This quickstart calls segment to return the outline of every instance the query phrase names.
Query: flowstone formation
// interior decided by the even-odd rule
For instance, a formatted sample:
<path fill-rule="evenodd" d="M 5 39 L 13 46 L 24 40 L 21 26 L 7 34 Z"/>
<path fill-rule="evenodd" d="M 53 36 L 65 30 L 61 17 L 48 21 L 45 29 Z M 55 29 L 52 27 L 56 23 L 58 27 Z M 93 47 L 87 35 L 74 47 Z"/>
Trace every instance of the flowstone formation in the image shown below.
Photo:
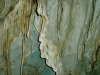
<path fill-rule="evenodd" d="M 56 75 L 100 75 L 100 23 L 100 0 L 13 0 L 15 1 L 9 0 L 0 0 L 0 52 L 0 75 L 55 75 L 54 71 L 55 73 L 56 71 Z M 42 58 L 46 58 L 46 61 L 43 59 Z M 48 66 L 45 65 L 47 64 Z"/>
<path fill-rule="evenodd" d="M 39 43 L 38 38 L 39 34 L 35 27 L 36 18 L 38 18 L 38 16 L 35 11 L 37 6 L 37 2 L 34 0 L 0 0 L 0 75 L 55 75 L 55 74 L 50 67 L 48 67 L 45 63 L 45 59 L 40 58 L 40 54 L 39 49 L 40 41 Z"/>
<path fill-rule="evenodd" d="M 51 66 L 56 73 L 58 75 L 98 75 L 100 74 L 99 70 L 100 70 L 99 64 L 100 60 L 99 52 L 100 53 L 100 14 L 100 0 L 60 0 L 56 0 L 46 1 L 40 0 L 40 2 L 38 5 L 39 8 L 37 10 L 39 11 L 37 11 L 40 16 L 42 16 L 43 21 L 42 26 L 40 33 L 39 40 L 41 42 L 40 47 L 41 53 L 41 57 L 46 58 L 46 61 L 47 65 Z M 45 11 L 45 16 L 44 14 Z"/>

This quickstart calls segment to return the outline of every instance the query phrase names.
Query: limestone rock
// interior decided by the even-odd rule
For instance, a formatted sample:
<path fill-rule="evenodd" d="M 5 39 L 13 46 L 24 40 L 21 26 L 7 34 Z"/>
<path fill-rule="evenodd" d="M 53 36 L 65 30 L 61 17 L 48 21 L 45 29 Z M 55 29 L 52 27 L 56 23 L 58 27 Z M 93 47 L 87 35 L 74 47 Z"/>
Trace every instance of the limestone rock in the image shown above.
<path fill-rule="evenodd" d="M 0 0 L 0 52 L 0 75 L 55 75 L 54 71 L 55 73 L 56 71 L 56 75 L 98 75 L 100 74 L 99 70 L 100 70 L 100 22 L 100 0 L 12 0 Z M 45 60 L 46 58 L 46 63 L 45 65 Z"/>
<path fill-rule="evenodd" d="M 36 9 L 37 4 L 36 1 L 30 0 L 4 0 L 0 0 L 0 75 L 55 75 L 55 74 L 50 67 L 48 67 L 45 63 L 45 59 L 40 58 L 40 56 L 39 47 L 38 49 L 40 42 L 39 44 L 38 38 L 39 34 L 35 27 L 36 20 L 38 17 L 38 16 L 35 11 Z"/>

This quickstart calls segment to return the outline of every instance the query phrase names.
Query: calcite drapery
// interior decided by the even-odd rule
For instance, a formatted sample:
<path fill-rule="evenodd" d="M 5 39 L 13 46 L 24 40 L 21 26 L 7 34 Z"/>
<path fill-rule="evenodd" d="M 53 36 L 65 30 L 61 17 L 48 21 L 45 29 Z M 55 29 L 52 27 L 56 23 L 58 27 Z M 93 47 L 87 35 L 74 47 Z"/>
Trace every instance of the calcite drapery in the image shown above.
<path fill-rule="evenodd" d="M 99 66 L 100 59 L 100 55 L 99 57 L 100 51 L 100 4 L 100 0 L 12 0 L 0 0 L 0 52 L 0 64 L 0 75 L 17 75 L 21 74 L 30 75 L 54 75 L 54 72 L 44 64 L 44 60 L 39 58 L 39 49 L 40 47 L 41 57 L 46 58 L 46 61 L 47 65 L 53 68 L 57 75 L 99 75 L 100 65 Z M 40 46 L 39 44 L 38 40 L 39 42 L 40 40 Z M 37 70 L 36 68 L 38 68 L 38 72 Z M 40 69 L 43 68 L 45 69 Z"/>
<path fill-rule="evenodd" d="M 45 60 L 40 58 L 40 53 L 38 47 L 39 47 L 38 36 L 39 36 L 38 32 L 35 28 L 36 22 L 36 18 L 37 20 L 38 16 L 35 11 L 37 6 L 37 2 L 34 0 L 4 0 L 0 0 L 0 33 L 0 75 L 48 75 L 55 75 L 51 68 L 50 68 L 45 64 Z"/>
<path fill-rule="evenodd" d="M 41 11 L 41 12 L 45 11 L 45 15 L 47 16 L 49 23 L 45 25 L 44 30 L 43 28 L 41 33 L 40 31 L 39 41 L 42 43 L 40 44 L 41 56 L 44 58 L 46 58 L 47 64 L 53 68 L 53 69 L 57 74 L 58 75 L 89 75 L 94 74 L 99 75 L 99 73 L 96 67 L 99 66 L 99 64 L 96 65 L 96 63 L 100 61 L 99 57 L 98 56 L 99 52 L 100 40 L 100 20 L 99 22 L 100 17 L 99 13 L 100 9 L 100 0 L 66 0 L 60 1 L 62 0 L 57 0 L 53 1 L 53 0 L 50 1 L 40 0 L 41 7 L 39 8 Z M 44 23 L 41 25 L 44 26 Z M 100 71 L 100 68 L 98 68 L 99 69 Z"/>

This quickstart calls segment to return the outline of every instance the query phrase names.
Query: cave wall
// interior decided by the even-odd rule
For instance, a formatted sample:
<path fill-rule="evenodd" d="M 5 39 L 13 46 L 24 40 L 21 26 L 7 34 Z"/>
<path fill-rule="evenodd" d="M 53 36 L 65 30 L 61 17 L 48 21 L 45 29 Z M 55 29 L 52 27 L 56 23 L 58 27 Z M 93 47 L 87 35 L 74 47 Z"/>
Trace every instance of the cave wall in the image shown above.
<path fill-rule="evenodd" d="M 36 9 L 37 4 L 36 1 L 30 0 L 0 0 L 0 75 L 55 75 L 55 74 L 52 70 L 52 69 L 48 67 L 45 63 L 45 59 L 40 58 L 40 54 L 39 49 L 40 41 L 39 43 L 38 38 L 39 34 L 35 27 L 35 15 L 38 19 L 38 17 L 35 11 Z"/>
<path fill-rule="evenodd" d="M 98 75 L 100 74 L 99 70 L 100 70 L 100 22 L 100 0 L 12 0 L 0 0 L 0 52 L 0 75 L 55 75 L 54 71 L 55 73 L 56 71 L 56 75 Z"/>

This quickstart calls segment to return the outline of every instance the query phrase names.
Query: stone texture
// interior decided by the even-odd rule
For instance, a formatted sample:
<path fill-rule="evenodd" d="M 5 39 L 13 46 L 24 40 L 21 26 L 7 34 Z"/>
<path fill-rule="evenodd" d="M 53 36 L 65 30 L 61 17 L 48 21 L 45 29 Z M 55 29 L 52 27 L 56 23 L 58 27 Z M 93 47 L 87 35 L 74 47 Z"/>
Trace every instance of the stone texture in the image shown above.
<path fill-rule="evenodd" d="M 55 75 L 54 70 L 56 73 L 56 75 L 100 75 L 100 23 L 100 0 L 12 0 L 0 0 L 0 52 L 0 75 Z M 46 64 L 45 64 L 45 60 L 43 59 L 42 58 L 46 58 Z M 53 71 L 50 68 L 48 67 L 52 67 Z M 46 66 L 47 63 L 48 66 Z M 42 57 L 41 59 L 40 56 Z"/>
<path fill-rule="evenodd" d="M 35 11 L 37 5 L 35 1 L 29 0 L 10 0 L 0 0 L 1 1 L 0 4 L 0 75 L 55 75 L 55 74 L 52 70 L 52 69 L 48 67 L 45 63 L 45 59 L 40 58 L 39 45 L 40 44 L 38 40 L 39 33 L 37 31 L 34 24 L 35 24 L 36 21 L 35 21 L 38 17 Z M 35 17 L 36 15 L 36 19 Z"/>

